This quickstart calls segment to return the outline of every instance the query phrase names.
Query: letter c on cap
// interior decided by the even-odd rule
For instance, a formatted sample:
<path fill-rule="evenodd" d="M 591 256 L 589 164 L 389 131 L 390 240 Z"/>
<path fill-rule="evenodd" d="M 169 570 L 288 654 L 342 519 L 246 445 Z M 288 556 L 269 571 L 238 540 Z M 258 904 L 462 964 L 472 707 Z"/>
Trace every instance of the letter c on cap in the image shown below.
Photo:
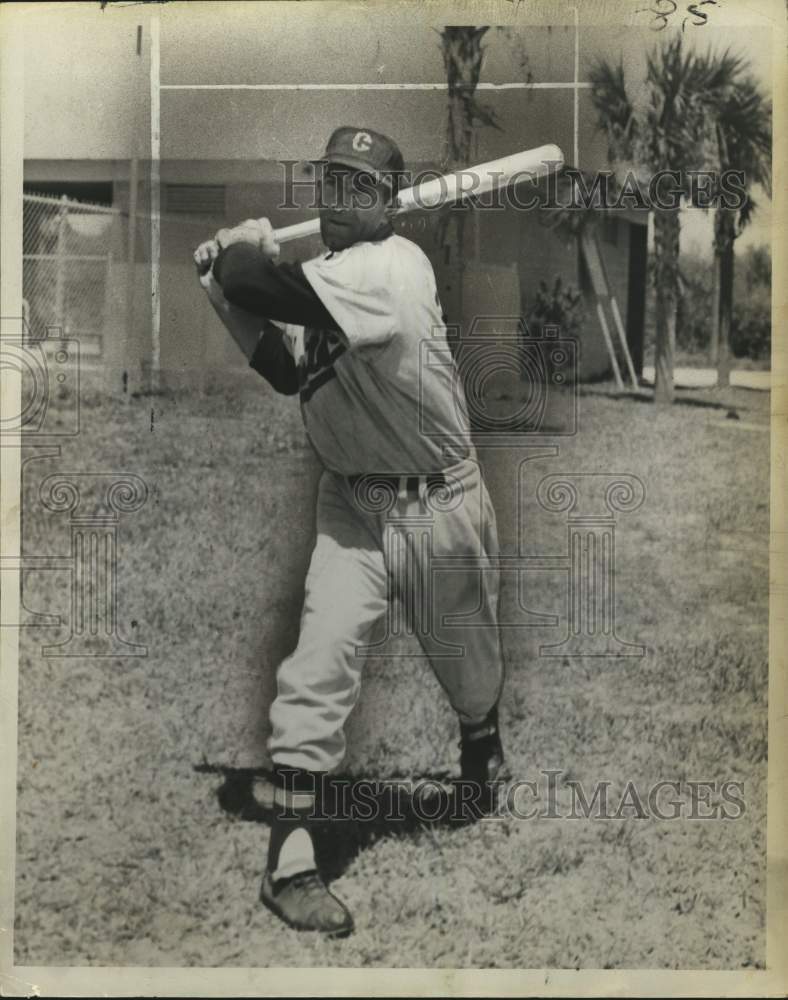
<path fill-rule="evenodd" d="M 369 150 L 372 146 L 372 137 L 366 132 L 360 131 L 355 134 L 352 141 L 352 146 L 355 151 L 362 152 Z"/>

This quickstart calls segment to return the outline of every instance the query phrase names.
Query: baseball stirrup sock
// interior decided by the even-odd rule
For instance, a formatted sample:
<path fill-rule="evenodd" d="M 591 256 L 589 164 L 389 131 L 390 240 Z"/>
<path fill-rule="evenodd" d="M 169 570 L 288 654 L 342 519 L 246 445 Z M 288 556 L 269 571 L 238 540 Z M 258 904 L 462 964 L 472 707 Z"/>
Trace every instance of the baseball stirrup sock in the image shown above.
<path fill-rule="evenodd" d="M 299 826 L 289 831 L 285 831 L 285 835 L 278 847 L 275 868 L 271 869 L 271 860 L 269 851 L 269 869 L 272 873 L 272 879 L 276 882 L 305 871 L 316 870 L 317 866 L 312 839 L 305 826 Z M 272 830 L 272 842 L 274 837 Z"/>
<path fill-rule="evenodd" d="M 304 871 L 317 869 L 312 838 L 308 828 L 309 818 L 314 815 L 316 801 L 314 776 L 290 772 L 284 776 L 275 772 L 274 812 L 268 850 L 267 868 L 275 881 Z"/>
<path fill-rule="evenodd" d="M 461 722 L 460 727 L 462 740 L 466 743 L 474 742 L 483 738 L 493 736 L 498 732 L 498 709 L 496 704 L 490 711 L 485 718 L 478 722 L 470 724 Z"/>

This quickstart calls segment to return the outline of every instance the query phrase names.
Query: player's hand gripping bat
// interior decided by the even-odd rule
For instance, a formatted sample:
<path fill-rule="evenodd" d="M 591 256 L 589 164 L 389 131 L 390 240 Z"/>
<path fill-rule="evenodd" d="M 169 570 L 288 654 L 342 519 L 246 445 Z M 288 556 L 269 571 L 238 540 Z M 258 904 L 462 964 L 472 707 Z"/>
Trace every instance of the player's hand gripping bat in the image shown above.
<path fill-rule="evenodd" d="M 199 275 L 203 275 L 210 270 L 220 251 L 235 243 L 244 242 L 257 245 L 268 258 L 276 259 L 281 251 L 272 226 L 268 218 L 246 220 L 232 229 L 227 228 L 219 230 L 214 239 L 203 242 L 194 252 L 193 258 Z"/>

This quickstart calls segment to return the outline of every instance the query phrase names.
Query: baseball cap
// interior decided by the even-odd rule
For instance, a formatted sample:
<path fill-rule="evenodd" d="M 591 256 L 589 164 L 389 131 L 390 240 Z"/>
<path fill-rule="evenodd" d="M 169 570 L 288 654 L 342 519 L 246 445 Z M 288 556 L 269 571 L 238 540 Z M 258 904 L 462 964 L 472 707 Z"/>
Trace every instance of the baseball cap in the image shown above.
<path fill-rule="evenodd" d="M 336 163 L 355 169 L 369 171 L 379 178 L 388 176 L 397 188 L 404 170 L 404 160 L 396 143 L 389 137 L 372 129 L 363 127 L 341 126 L 331 134 L 324 155 L 312 163 Z"/>

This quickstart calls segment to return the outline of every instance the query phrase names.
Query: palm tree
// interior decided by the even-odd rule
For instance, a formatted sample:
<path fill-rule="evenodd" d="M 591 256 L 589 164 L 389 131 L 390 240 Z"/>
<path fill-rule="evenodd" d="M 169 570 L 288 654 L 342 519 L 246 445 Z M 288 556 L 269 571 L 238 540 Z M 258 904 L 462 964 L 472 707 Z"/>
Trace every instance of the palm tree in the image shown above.
<path fill-rule="evenodd" d="M 771 106 L 750 74 L 744 74 L 745 66 L 741 65 L 731 85 L 721 91 L 713 108 L 718 155 L 718 172 L 739 171 L 744 175 L 745 195 L 741 207 L 735 208 L 719 203 L 715 206 L 714 227 L 714 288 L 712 334 L 712 359 L 717 365 L 717 384 L 725 386 L 730 383 L 731 353 L 730 346 L 734 275 L 734 243 L 751 218 L 756 205 L 751 193 L 753 184 L 761 184 L 771 196 Z"/>
<path fill-rule="evenodd" d="M 442 55 L 448 83 L 448 110 L 446 144 L 442 167 L 444 171 L 452 171 L 468 166 L 471 161 L 471 148 L 475 125 L 479 123 L 499 128 L 493 112 L 478 102 L 475 95 L 484 59 L 483 36 L 489 31 L 489 26 L 449 26 L 440 31 Z M 462 320 L 462 290 L 464 266 L 464 242 L 466 206 L 461 205 L 447 211 L 441 231 L 441 241 L 447 246 L 453 272 L 454 304 L 458 322 Z"/>
<path fill-rule="evenodd" d="M 609 158 L 620 178 L 632 172 L 643 190 L 660 171 L 677 172 L 671 179 L 671 187 L 688 197 L 692 171 L 707 169 L 714 164 L 713 153 L 716 138 L 708 110 L 736 73 L 739 61 L 727 54 L 716 60 L 685 51 L 681 34 L 662 44 L 648 55 L 644 89 L 636 101 L 627 88 L 622 61 L 614 66 L 601 59 L 591 70 L 592 98 L 600 126 L 607 134 Z M 672 204 L 654 205 L 654 248 L 652 271 L 656 292 L 656 367 L 655 403 L 670 404 L 674 397 L 673 373 L 679 281 L 680 204 L 677 197 Z"/>

